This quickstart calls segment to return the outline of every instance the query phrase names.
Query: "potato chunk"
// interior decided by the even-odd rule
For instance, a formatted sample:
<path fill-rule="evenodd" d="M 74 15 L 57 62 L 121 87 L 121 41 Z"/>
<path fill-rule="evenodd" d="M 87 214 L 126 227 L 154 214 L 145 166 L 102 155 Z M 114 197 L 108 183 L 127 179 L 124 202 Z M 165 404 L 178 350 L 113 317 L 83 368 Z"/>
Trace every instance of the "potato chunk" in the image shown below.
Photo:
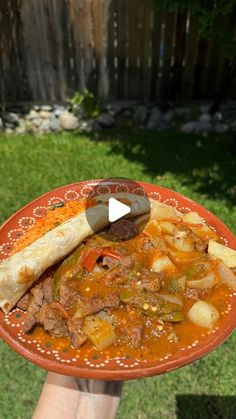
<path fill-rule="evenodd" d="M 209 255 L 210 255 L 223 261 L 226 266 L 230 268 L 235 268 L 236 266 L 236 250 L 234 250 L 223 245 L 213 240 L 209 240 L 208 251 Z"/>
<path fill-rule="evenodd" d="M 173 223 L 166 221 L 163 221 L 159 222 L 159 225 L 161 229 L 162 233 L 170 235 L 174 235 L 174 234 L 176 230 L 176 229 Z"/>
<path fill-rule="evenodd" d="M 188 312 L 188 318 L 194 323 L 199 326 L 210 329 L 213 328 L 219 317 L 220 316 L 218 310 L 212 304 L 202 300 L 198 300 L 191 308 Z"/>
<path fill-rule="evenodd" d="M 178 214 L 176 210 L 173 208 L 169 206 L 167 206 L 163 204 L 157 204 L 151 208 L 151 219 L 158 220 L 172 219 L 175 220 L 178 218 Z"/>
<path fill-rule="evenodd" d="M 164 256 L 159 256 L 153 259 L 151 270 L 158 273 L 164 271 L 172 273 L 176 271 L 176 268 L 172 261 L 170 260 L 168 256 L 162 255 Z"/>
<path fill-rule="evenodd" d="M 89 338 L 98 350 L 102 350 L 113 344 L 116 341 L 117 337 L 115 333 L 112 325 L 107 321 L 100 318 L 96 316 L 89 316 L 85 318 L 83 329 Z"/>

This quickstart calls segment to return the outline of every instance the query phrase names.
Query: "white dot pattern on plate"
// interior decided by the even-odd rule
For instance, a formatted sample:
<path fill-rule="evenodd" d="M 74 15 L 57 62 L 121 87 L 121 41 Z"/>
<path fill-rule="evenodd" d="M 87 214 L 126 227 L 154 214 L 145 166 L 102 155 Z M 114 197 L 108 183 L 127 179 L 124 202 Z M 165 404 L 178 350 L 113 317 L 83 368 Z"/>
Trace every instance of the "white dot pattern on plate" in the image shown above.
<path fill-rule="evenodd" d="M 5 256 L 9 256 L 9 255 L 13 248 L 13 244 L 10 242 L 6 242 L 8 243 L 3 243 L 0 247 L 0 254 L 4 255 Z"/>
<path fill-rule="evenodd" d="M 74 190 L 69 190 L 65 193 L 64 197 L 66 201 L 70 201 L 77 200 L 79 197 L 79 193 Z"/>
<path fill-rule="evenodd" d="M 178 206 L 177 209 L 181 212 L 186 213 L 192 211 L 194 210 L 186 206 L 182 207 L 184 206 Z"/>
<path fill-rule="evenodd" d="M 178 207 L 178 201 L 176 199 L 172 198 L 167 198 L 169 199 L 165 199 L 164 202 L 165 204 L 176 208 Z"/>
<path fill-rule="evenodd" d="M 13 229 L 9 231 L 7 235 L 10 241 L 14 243 L 15 242 L 24 234 L 24 230 L 22 229 Z"/>
<path fill-rule="evenodd" d="M 161 196 L 159 192 L 151 192 L 149 195 L 150 197 L 158 201 L 161 201 Z"/>
<path fill-rule="evenodd" d="M 43 206 L 38 206 L 34 208 L 33 213 L 34 217 L 38 218 L 42 218 L 46 215 L 48 210 L 47 207 Z"/>
<path fill-rule="evenodd" d="M 18 223 L 21 228 L 25 230 L 26 229 L 27 229 L 31 226 L 37 223 L 36 222 L 36 221 L 34 217 L 23 217 L 19 219 Z"/>
<path fill-rule="evenodd" d="M 227 238 L 226 238 L 222 236 L 220 238 L 224 243 L 227 247 L 229 243 Z"/>

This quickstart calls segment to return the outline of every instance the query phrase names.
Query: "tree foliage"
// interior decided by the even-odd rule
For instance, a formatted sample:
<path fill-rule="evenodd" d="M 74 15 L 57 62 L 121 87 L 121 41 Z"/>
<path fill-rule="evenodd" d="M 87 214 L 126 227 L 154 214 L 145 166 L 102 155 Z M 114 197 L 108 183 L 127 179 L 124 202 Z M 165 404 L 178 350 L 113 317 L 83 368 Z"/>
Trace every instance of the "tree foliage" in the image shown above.
<path fill-rule="evenodd" d="M 181 12 L 188 10 L 197 18 L 199 26 L 199 34 L 203 37 L 214 40 L 218 44 L 226 58 L 231 60 L 236 58 L 236 18 L 235 20 L 236 12 L 236 0 L 201 0 L 197 1 L 191 0 L 152 0 L 153 2 L 159 9 L 173 11 L 177 10 Z"/>

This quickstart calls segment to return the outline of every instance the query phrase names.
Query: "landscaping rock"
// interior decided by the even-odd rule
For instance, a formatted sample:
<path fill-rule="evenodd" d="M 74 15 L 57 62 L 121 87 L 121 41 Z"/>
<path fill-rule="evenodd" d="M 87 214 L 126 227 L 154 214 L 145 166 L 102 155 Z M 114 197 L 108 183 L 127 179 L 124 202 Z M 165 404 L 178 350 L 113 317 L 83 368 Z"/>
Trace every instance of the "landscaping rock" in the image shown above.
<path fill-rule="evenodd" d="M 112 127 L 115 123 L 115 119 L 111 114 L 105 113 L 103 114 L 101 114 L 96 120 L 97 122 L 103 126 L 108 128 Z"/>
<path fill-rule="evenodd" d="M 123 116 L 127 118 L 130 118 L 131 117 L 131 113 L 130 109 L 125 109 L 123 112 Z"/>
<path fill-rule="evenodd" d="M 197 121 L 190 121 L 188 122 L 187 122 L 181 126 L 181 131 L 184 133 L 191 133 L 195 132 L 196 128 Z"/>
<path fill-rule="evenodd" d="M 37 118 L 30 120 L 32 126 L 37 127 L 35 128 L 39 127 L 40 127 L 40 126 L 43 121 L 41 118 L 37 117 Z"/>
<path fill-rule="evenodd" d="M 158 128 L 158 126 L 160 126 L 162 122 L 163 115 L 161 111 L 158 107 L 153 107 L 155 108 L 152 108 L 150 116 L 147 123 L 147 129 L 154 130 Z"/>
<path fill-rule="evenodd" d="M 140 105 L 142 106 L 138 106 L 134 112 L 133 117 L 133 122 L 138 125 L 146 124 L 144 123 L 146 122 L 148 115 L 148 108 L 146 106 Z"/>
<path fill-rule="evenodd" d="M 25 133 L 26 131 L 26 123 L 24 119 L 22 117 L 19 121 L 19 123 L 18 127 L 15 128 L 15 133 L 20 135 Z"/>
<path fill-rule="evenodd" d="M 174 116 L 186 119 L 187 118 L 190 116 L 191 111 L 192 110 L 186 107 L 178 107 L 180 108 L 175 108 L 174 111 Z"/>
<path fill-rule="evenodd" d="M 50 112 L 53 110 L 52 106 L 48 105 L 45 105 L 41 106 L 41 111 L 45 111 Z"/>
<path fill-rule="evenodd" d="M 23 135 L 25 132 L 26 131 L 25 128 L 20 127 L 16 127 L 14 133 L 18 135 Z"/>
<path fill-rule="evenodd" d="M 69 104 L 41 105 L 36 105 L 31 107 L 19 105 L 10 106 L 6 107 L 0 118 L 0 132 L 5 130 L 8 133 L 22 134 L 26 131 L 37 133 L 58 132 L 63 130 L 72 131 L 78 129 L 82 132 L 89 133 L 99 131 L 104 128 L 109 128 L 113 126 L 128 128 L 148 129 L 157 131 L 161 131 L 171 129 L 179 129 L 183 132 L 188 133 L 202 133 L 207 135 L 207 132 L 212 130 L 219 134 L 231 131 L 236 132 L 236 109 L 235 102 L 227 102 L 222 105 L 220 111 L 213 116 L 209 114 L 210 104 L 205 104 L 201 105 L 195 103 L 183 106 L 179 105 L 175 109 L 173 103 L 166 104 L 167 111 L 164 114 L 158 105 L 149 104 L 132 101 L 107 102 L 103 107 L 103 113 L 97 117 L 87 119 L 88 117 L 80 106 L 74 107 L 72 113 L 72 108 Z"/>
<path fill-rule="evenodd" d="M 217 133 L 222 134 L 220 133 L 224 133 L 228 130 L 228 126 L 224 124 L 217 123 L 214 127 L 214 131 Z"/>
<path fill-rule="evenodd" d="M 160 121 L 160 123 L 157 128 L 157 131 L 160 132 L 167 130 L 170 128 L 169 125 L 162 121 Z"/>
<path fill-rule="evenodd" d="M 41 110 L 38 114 L 41 118 L 45 119 L 49 119 L 51 116 L 51 112 L 46 110 Z"/>
<path fill-rule="evenodd" d="M 213 117 L 214 120 L 217 121 L 222 121 L 223 120 L 223 116 L 222 112 L 216 112 Z"/>
<path fill-rule="evenodd" d="M 4 124 L 5 128 L 9 128 L 13 129 L 16 127 L 14 125 L 5 121 L 4 120 Z"/>
<path fill-rule="evenodd" d="M 195 132 L 199 133 L 200 132 L 205 132 L 210 131 L 212 130 L 212 126 L 211 122 L 207 121 L 200 121 L 202 120 L 198 121 L 197 120 L 196 125 Z"/>
<path fill-rule="evenodd" d="M 29 113 L 26 115 L 25 119 L 30 121 L 31 120 L 35 119 L 39 117 L 39 113 L 34 109 L 31 109 Z"/>
<path fill-rule="evenodd" d="M 201 104 L 199 108 L 201 113 L 204 114 L 208 113 L 209 112 L 210 106 L 209 104 Z"/>
<path fill-rule="evenodd" d="M 173 120 L 174 116 L 174 111 L 172 110 L 170 110 L 166 112 L 163 116 L 163 120 L 167 123 L 169 123 Z"/>
<path fill-rule="evenodd" d="M 199 120 L 200 121 L 205 122 L 209 122 L 211 121 L 211 117 L 210 114 L 206 113 L 204 113 L 200 115 Z"/>
<path fill-rule="evenodd" d="M 123 104 L 119 102 L 115 102 L 107 106 L 107 110 L 111 112 L 112 112 L 112 114 L 116 115 L 120 113 L 121 112 L 123 108 Z"/>
<path fill-rule="evenodd" d="M 53 113 L 55 116 L 56 117 L 60 117 L 65 111 L 65 107 L 59 106 L 55 106 L 53 112 Z"/>
<path fill-rule="evenodd" d="M 96 120 L 90 119 L 92 120 L 84 121 L 82 122 L 80 126 L 80 132 L 88 134 L 95 132 L 101 131 L 102 128 L 98 121 Z"/>
<path fill-rule="evenodd" d="M 230 127 L 230 128 L 232 131 L 236 131 L 236 121 L 232 123 Z"/>
<path fill-rule="evenodd" d="M 6 123 L 11 125 L 11 127 L 14 127 L 19 125 L 19 119 L 20 119 L 18 114 L 11 112 L 7 113 L 6 112 L 3 116 L 3 118 Z"/>
<path fill-rule="evenodd" d="M 150 117 L 147 123 L 147 127 L 145 127 L 149 130 L 155 130 L 157 128 L 158 124 L 157 122 Z"/>
<path fill-rule="evenodd" d="M 79 125 L 79 123 L 78 118 L 71 113 L 67 111 L 64 111 L 59 118 L 61 127 L 65 130 L 69 131 L 73 131 L 77 129 Z"/>
<path fill-rule="evenodd" d="M 54 118 L 53 116 L 50 120 L 50 130 L 54 132 L 60 132 L 62 128 L 61 127 L 60 122 L 58 118 L 54 116 Z"/>
<path fill-rule="evenodd" d="M 212 125 L 210 122 L 206 121 L 198 120 L 200 121 L 191 121 L 186 123 L 182 125 L 181 130 L 182 132 L 187 133 L 198 133 L 212 130 Z"/>
<path fill-rule="evenodd" d="M 39 127 L 39 132 L 50 132 L 50 121 L 47 119 L 48 120 L 44 119 L 43 119 Z"/>

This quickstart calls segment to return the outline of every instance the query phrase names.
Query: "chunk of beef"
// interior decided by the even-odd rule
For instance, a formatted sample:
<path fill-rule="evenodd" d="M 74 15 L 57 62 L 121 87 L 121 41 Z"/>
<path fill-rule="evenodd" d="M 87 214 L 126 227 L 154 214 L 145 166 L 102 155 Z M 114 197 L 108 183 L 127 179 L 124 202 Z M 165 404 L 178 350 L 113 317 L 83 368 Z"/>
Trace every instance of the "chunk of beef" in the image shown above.
<path fill-rule="evenodd" d="M 116 327 L 117 327 L 121 330 L 123 334 L 127 336 L 128 343 L 133 347 L 136 348 L 140 347 L 142 343 L 144 328 L 144 324 L 140 313 L 135 310 L 131 307 L 126 306 L 127 312 L 127 316 L 125 317 L 119 318 L 119 314 L 113 313 L 113 316 Z"/>
<path fill-rule="evenodd" d="M 62 318 L 64 318 L 68 320 L 69 320 L 70 317 L 68 313 L 64 307 L 58 302 L 52 302 L 50 305 L 50 307 L 59 312 Z"/>
<path fill-rule="evenodd" d="M 32 329 L 32 328 L 35 324 L 37 320 L 37 316 L 42 305 L 43 301 L 43 297 L 42 284 L 35 286 L 31 291 L 32 297 L 30 302 L 28 308 L 23 327 L 23 331 L 26 332 Z"/>
<path fill-rule="evenodd" d="M 118 308 L 120 301 L 117 293 L 115 292 L 114 292 L 104 297 L 99 296 L 95 295 L 91 297 L 87 300 L 81 299 L 77 302 L 76 311 L 76 316 L 80 318 L 97 313 L 106 308 Z"/>
<path fill-rule="evenodd" d="M 60 296 L 59 300 L 62 305 L 66 308 L 68 308 L 72 307 L 78 303 L 81 299 L 81 297 L 78 291 L 73 288 L 68 281 L 62 281 L 62 283 L 60 285 Z"/>
<path fill-rule="evenodd" d="M 51 303 L 53 300 L 52 283 L 53 285 L 53 276 L 50 276 L 44 280 L 42 287 L 43 294 L 44 300 L 44 302 L 49 303 Z"/>
<path fill-rule="evenodd" d="M 135 324 L 132 328 L 128 329 L 128 334 L 130 338 L 130 342 L 133 347 L 135 348 L 139 348 L 141 345 L 142 344 L 143 330 L 144 329 L 143 326 L 135 326 Z"/>
<path fill-rule="evenodd" d="M 88 301 L 88 306 L 89 304 L 90 312 L 87 314 L 94 314 L 106 308 L 118 308 L 120 302 L 118 294 L 115 291 L 104 297 L 96 296 L 91 297 Z"/>
<path fill-rule="evenodd" d="M 31 293 L 29 292 L 27 293 L 18 301 L 17 306 L 19 308 L 23 310 L 27 310 L 28 307 L 31 299 Z"/>
<path fill-rule="evenodd" d="M 136 225 L 130 220 L 122 219 L 112 224 L 108 231 L 108 233 L 112 235 L 115 238 L 119 240 L 128 240 L 134 237 L 138 234 L 138 229 Z"/>
<path fill-rule="evenodd" d="M 193 240 L 194 247 L 197 251 L 202 252 L 203 252 L 207 249 L 208 243 L 208 241 L 207 240 L 203 240 L 197 237 Z"/>
<path fill-rule="evenodd" d="M 80 347 L 87 339 L 87 337 L 86 333 L 82 330 L 83 320 L 83 319 L 72 319 L 68 321 L 67 325 L 70 342 L 72 346 L 76 349 Z"/>
<path fill-rule="evenodd" d="M 114 282 L 117 284 L 121 284 L 127 281 L 127 276 L 131 270 L 134 266 L 135 262 L 135 259 L 133 255 L 131 255 L 123 258 L 119 260 L 119 263 L 113 268 L 107 272 L 104 276 L 104 280 L 107 285 Z"/>
<path fill-rule="evenodd" d="M 46 303 L 41 307 L 37 317 L 37 323 L 38 323 L 43 326 L 45 330 L 49 332 L 52 336 L 57 337 L 59 337 L 68 336 L 67 323 L 67 321 L 62 314 L 60 310 L 59 311 L 57 307 L 55 307 L 54 303 L 50 304 Z"/>
<path fill-rule="evenodd" d="M 109 267 L 107 268 L 112 268 L 118 264 L 119 262 L 118 260 L 113 257 L 107 256 L 106 255 L 103 259 L 102 264 L 102 266 Z"/>
<path fill-rule="evenodd" d="M 146 251 L 152 249 L 154 249 L 154 245 L 152 243 L 150 239 L 148 239 L 143 243 L 142 248 L 145 252 Z"/>
<path fill-rule="evenodd" d="M 131 287 L 133 287 L 138 290 L 148 291 L 153 292 L 157 292 L 160 290 L 162 281 L 165 277 L 165 273 L 163 272 L 158 273 L 151 271 L 148 269 L 143 267 L 140 272 L 140 276 L 136 276 L 135 281 L 133 278 L 131 285 Z"/>

